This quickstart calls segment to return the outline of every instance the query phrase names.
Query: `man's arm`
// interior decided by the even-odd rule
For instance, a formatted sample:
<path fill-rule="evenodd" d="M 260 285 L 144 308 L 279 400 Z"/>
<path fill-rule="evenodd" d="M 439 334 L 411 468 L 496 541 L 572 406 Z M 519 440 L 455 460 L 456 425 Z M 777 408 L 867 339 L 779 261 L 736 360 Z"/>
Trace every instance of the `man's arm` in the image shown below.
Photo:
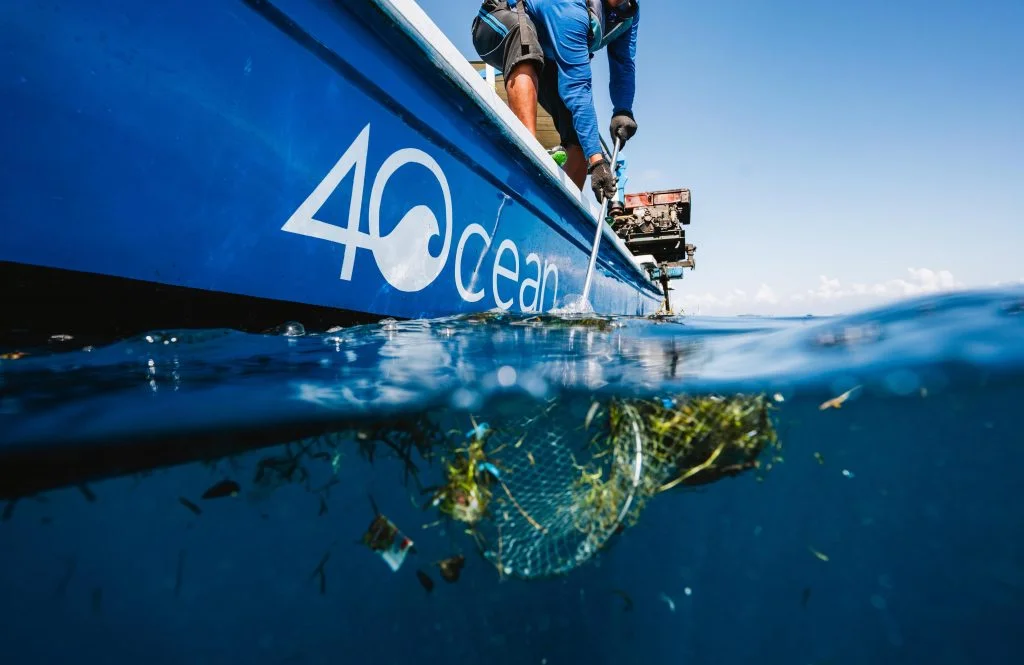
<path fill-rule="evenodd" d="M 575 129 L 588 162 L 595 156 L 603 155 L 593 100 L 589 49 L 588 45 L 590 24 L 586 6 L 580 3 L 547 2 L 538 7 L 543 22 L 549 31 L 555 56 L 555 63 L 558 69 L 558 82 L 559 94 L 572 115 Z"/>
<path fill-rule="evenodd" d="M 629 34 L 624 35 L 615 40 L 607 46 L 609 66 L 609 92 L 613 107 L 613 115 L 623 111 L 631 113 L 635 94 L 635 60 L 639 19 L 639 12 L 637 12 Z"/>

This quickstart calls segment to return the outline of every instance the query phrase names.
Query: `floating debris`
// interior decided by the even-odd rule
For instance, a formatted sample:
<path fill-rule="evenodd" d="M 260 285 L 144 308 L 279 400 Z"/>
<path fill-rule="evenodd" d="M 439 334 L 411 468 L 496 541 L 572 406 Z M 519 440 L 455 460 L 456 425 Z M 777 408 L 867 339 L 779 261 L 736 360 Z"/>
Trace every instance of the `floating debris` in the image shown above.
<path fill-rule="evenodd" d="M 185 497 L 179 496 L 178 501 L 185 507 L 197 516 L 201 515 L 202 511 L 197 505 Z"/>
<path fill-rule="evenodd" d="M 402 533 L 395 524 L 377 510 L 376 503 L 371 499 L 375 515 L 367 530 L 362 538 L 362 543 L 378 554 L 393 571 L 397 572 L 402 565 L 407 555 L 414 545 L 413 541 Z"/>
<path fill-rule="evenodd" d="M 331 551 L 329 549 L 323 556 L 310 576 L 310 580 L 319 577 L 319 593 L 324 596 L 326 592 L 326 577 L 325 566 L 331 555 Z"/>
<path fill-rule="evenodd" d="M 465 557 L 460 554 L 443 560 L 437 563 L 442 579 L 449 583 L 457 582 L 460 576 L 465 563 Z"/>
<path fill-rule="evenodd" d="M 833 408 L 838 409 L 851 397 L 853 393 L 860 389 L 860 384 L 841 394 L 828 400 L 819 405 L 819 410 L 825 410 L 829 408 Z"/>
<path fill-rule="evenodd" d="M 241 489 L 238 483 L 232 480 L 226 479 L 215 484 L 205 491 L 202 496 L 203 499 L 211 499 L 229 497 L 237 497 Z"/>
<path fill-rule="evenodd" d="M 600 402 L 594 401 L 591 405 L 586 415 L 584 423 L 584 430 L 589 429 L 590 426 L 594 418 L 597 414 L 600 408 Z"/>
<path fill-rule="evenodd" d="M 820 465 L 824 465 L 825 461 L 823 455 L 819 452 L 814 452 L 814 457 Z"/>
<path fill-rule="evenodd" d="M 812 548 L 813 547 L 808 547 L 809 551 L 815 556 L 822 561 L 827 562 L 829 561 L 829 557 L 825 554 Z"/>
<path fill-rule="evenodd" d="M 612 593 L 621 597 L 624 601 L 623 612 L 632 612 L 634 605 L 632 598 L 624 591 L 620 589 L 613 589 Z"/>
<path fill-rule="evenodd" d="M 420 584 L 428 593 L 432 592 L 434 585 L 433 581 L 426 573 L 421 570 L 417 570 L 416 573 L 417 578 Z"/>
<path fill-rule="evenodd" d="M 851 479 L 855 477 L 855 474 L 851 471 L 847 469 L 843 469 L 842 474 L 843 476 Z"/>

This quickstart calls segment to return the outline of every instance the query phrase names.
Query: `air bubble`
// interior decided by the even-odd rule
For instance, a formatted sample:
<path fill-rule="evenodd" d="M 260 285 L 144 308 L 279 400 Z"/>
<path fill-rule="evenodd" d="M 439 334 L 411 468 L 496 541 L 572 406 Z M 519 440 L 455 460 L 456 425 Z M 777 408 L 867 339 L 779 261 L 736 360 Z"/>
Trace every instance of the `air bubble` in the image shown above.
<path fill-rule="evenodd" d="M 516 385 L 517 375 L 516 371 L 512 366 L 505 365 L 500 368 L 497 373 L 497 380 L 500 386 L 507 388 Z"/>

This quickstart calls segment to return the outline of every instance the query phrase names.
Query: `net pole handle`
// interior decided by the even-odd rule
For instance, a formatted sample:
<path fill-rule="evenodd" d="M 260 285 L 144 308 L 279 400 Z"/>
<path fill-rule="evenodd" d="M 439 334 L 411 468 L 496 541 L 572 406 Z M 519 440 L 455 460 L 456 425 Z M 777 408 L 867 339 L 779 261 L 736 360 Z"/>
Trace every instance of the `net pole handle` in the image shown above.
<path fill-rule="evenodd" d="M 589 295 L 594 271 L 599 250 L 602 233 L 610 201 L 609 197 L 605 196 L 603 199 L 600 213 L 597 219 L 595 236 L 590 257 L 582 295 L 581 304 L 589 302 Z M 620 145 L 619 137 L 615 137 L 610 166 L 614 174 L 614 170 Z"/>

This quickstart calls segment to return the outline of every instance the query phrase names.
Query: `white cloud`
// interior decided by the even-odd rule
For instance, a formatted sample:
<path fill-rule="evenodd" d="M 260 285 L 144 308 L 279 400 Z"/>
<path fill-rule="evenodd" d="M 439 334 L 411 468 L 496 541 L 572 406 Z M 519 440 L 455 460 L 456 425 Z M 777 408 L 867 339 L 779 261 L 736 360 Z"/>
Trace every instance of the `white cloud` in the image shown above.
<path fill-rule="evenodd" d="M 790 314 L 803 313 L 830 314 L 869 306 L 892 300 L 925 294 L 945 292 L 965 288 L 950 271 L 925 268 L 908 268 L 906 277 L 871 283 L 855 282 L 845 286 L 838 278 L 820 275 L 816 287 L 782 295 L 763 282 L 752 297 L 743 289 L 734 289 L 724 294 L 687 292 L 685 288 L 677 288 L 682 292 L 678 300 L 686 313 L 719 314 L 755 313 L 764 314 Z"/>
<path fill-rule="evenodd" d="M 766 284 L 762 283 L 759 288 L 757 293 L 754 298 L 755 302 L 771 304 L 776 304 L 779 300 L 773 289 Z"/>

